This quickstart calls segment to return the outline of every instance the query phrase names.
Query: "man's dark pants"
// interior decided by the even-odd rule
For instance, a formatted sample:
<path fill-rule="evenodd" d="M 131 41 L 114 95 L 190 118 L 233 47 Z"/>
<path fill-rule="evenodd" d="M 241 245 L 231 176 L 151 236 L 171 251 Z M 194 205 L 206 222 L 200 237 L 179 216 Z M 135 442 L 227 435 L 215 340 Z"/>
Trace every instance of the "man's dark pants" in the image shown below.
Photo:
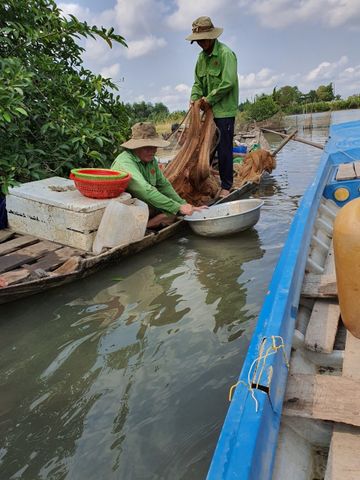
<path fill-rule="evenodd" d="M 220 132 L 220 141 L 217 148 L 217 152 L 219 164 L 219 170 L 221 182 L 221 188 L 229 191 L 233 183 L 233 139 L 234 131 L 235 117 L 228 117 L 226 118 L 215 118 L 214 121 Z"/>

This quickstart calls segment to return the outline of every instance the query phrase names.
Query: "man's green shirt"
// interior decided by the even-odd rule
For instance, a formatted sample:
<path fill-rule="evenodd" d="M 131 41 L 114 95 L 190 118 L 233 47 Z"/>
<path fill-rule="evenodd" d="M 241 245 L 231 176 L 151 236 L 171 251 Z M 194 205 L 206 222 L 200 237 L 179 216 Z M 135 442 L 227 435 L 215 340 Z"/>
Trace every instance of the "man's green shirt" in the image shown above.
<path fill-rule="evenodd" d="M 215 118 L 235 117 L 238 110 L 238 103 L 239 99 L 238 90 L 237 60 L 234 52 L 224 44 L 215 39 L 215 41 L 212 53 L 209 55 L 202 51 L 199 55 L 195 70 L 195 80 L 191 94 L 191 100 L 197 100 L 204 96 L 212 107 Z"/>
<path fill-rule="evenodd" d="M 169 181 L 168 181 L 159 168 L 156 158 L 147 163 L 142 162 L 138 157 L 129 150 L 125 150 L 115 159 L 110 169 L 123 171 L 131 174 L 132 177 L 127 189 L 133 196 L 145 202 L 151 206 L 166 213 L 173 214 L 178 214 L 181 205 L 187 203 L 176 192 Z"/>

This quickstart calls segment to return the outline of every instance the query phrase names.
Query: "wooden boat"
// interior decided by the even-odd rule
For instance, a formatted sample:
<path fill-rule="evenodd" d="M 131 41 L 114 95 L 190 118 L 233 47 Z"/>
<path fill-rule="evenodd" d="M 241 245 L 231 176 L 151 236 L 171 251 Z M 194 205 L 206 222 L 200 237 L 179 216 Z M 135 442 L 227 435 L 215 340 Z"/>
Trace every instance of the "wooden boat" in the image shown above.
<path fill-rule="evenodd" d="M 238 382 L 231 391 L 231 402 L 207 476 L 207 480 L 265 480 L 360 479 L 360 371 L 358 366 L 360 358 L 360 341 L 345 330 L 340 318 L 334 267 L 332 241 L 333 223 L 338 210 L 350 200 L 359 197 L 360 179 L 360 121 L 333 126 L 314 180 L 307 190 L 292 223 L 288 236 L 268 289 Z"/>
<path fill-rule="evenodd" d="M 109 249 L 99 255 L 66 246 L 29 235 L 22 235 L 8 229 L 0 230 L 0 304 L 9 302 L 84 278 L 109 265 L 119 261 L 167 239 L 186 226 L 182 219 L 158 231 L 148 231 L 143 239 L 133 243 Z M 241 188 L 233 191 L 228 197 L 221 199 L 219 203 L 240 199 L 255 186 L 248 183 Z"/>

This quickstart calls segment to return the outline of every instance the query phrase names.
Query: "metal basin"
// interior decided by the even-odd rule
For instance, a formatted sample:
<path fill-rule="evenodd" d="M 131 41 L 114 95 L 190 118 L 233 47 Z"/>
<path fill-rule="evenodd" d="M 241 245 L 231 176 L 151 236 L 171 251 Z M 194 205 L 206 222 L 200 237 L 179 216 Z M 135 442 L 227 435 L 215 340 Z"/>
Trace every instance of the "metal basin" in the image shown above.
<path fill-rule="evenodd" d="M 198 234 L 209 237 L 215 237 L 227 235 L 248 229 L 258 222 L 260 215 L 260 209 L 264 202 L 257 199 L 244 199 L 211 206 L 209 209 L 194 213 L 190 216 L 185 216 L 183 220 L 187 221 L 193 231 Z"/>

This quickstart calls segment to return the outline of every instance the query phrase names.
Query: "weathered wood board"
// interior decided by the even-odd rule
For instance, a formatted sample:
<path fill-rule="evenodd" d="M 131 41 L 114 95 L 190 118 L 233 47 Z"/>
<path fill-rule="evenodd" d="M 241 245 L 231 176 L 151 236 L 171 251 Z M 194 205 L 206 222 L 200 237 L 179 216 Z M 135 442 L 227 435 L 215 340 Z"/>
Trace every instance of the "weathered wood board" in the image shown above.
<path fill-rule="evenodd" d="M 340 164 L 336 175 L 336 180 L 347 180 L 356 178 L 356 174 L 354 168 L 353 163 L 347 163 L 345 164 Z"/>
<path fill-rule="evenodd" d="M 337 297 L 337 291 L 336 278 L 334 274 L 326 275 L 322 275 L 309 273 L 305 275 L 302 290 L 302 294 L 304 297 L 315 298 L 332 298 Z"/>
<path fill-rule="evenodd" d="M 337 302 L 324 300 L 317 300 L 314 305 L 307 328 L 305 336 L 305 344 L 308 349 L 319 352 L 328 353 L 332 353 L 340 317 L 340 308 Z"/>
<path fill-rule="evenodd" d="M 26 235 L 6 242 L 1 244 L 0 245 L 0 255 L 5 255 L 17 250 L 17 249 L 30 245 L 37 243 L 40 240 L 32 236 Z"/>
<path fill-rule="evenodd" d="M 284 405 L 284 413 L 287 415 L 326 420 L 360 426 L 360 381 L 341 376 L 297 374 L 289 376 Z"/>

